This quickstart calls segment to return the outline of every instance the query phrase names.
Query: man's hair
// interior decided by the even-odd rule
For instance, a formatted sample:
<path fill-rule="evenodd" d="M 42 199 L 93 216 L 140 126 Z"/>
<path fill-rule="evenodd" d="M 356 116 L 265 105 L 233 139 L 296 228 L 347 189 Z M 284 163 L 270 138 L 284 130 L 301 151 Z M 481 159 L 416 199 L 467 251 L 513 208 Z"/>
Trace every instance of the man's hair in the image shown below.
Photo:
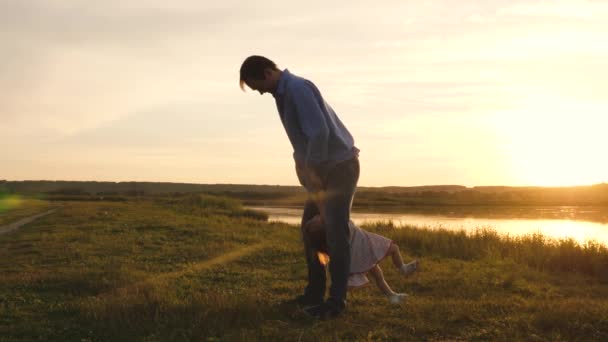
<path fill-rule="evenodd" d="M 277 69 L 278 71 L 276 64 L 268 58 L 261 56 L 253 55 L 246 58 L 242 64 L 240 70 L 240 87 L 244 90 L 245 81 L 248 79 L 262 80 L 265 78 L 264 71 L 269 68 L 274 70 Z"/>

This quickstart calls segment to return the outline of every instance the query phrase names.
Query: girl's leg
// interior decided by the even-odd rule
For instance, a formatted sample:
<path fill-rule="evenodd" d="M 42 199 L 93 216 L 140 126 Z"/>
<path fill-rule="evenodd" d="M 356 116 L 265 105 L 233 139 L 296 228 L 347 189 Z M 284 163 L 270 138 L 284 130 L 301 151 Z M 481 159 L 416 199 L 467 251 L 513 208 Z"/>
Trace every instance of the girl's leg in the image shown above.
<path fill-rule="evenodd" d="M 388 297 L 390 304 L 398 304 L 402 302 L 408 294 L 402 293 L 397 293 L 392 290 L 385 280 L 383 273 L 379 265 L 377 265 L 369 271 L 376 282 L 378 288 Z"/>
<path fill-rule="evenodd" d="M 404 264 L 403 260 L 398 247 L 394 242 L 389 249 L 389 254 L 391 255 L 393 263 L 398 270 L 404 275 L 409 275 L 416 271 L 418 267 L 418 260 L 415 260 L 407 264 Z"/>
<path fill-rule="evenodd" d="M 389 253 L 396 268 L 400 269 L 404 263 L 397 244 L 393 243 L 390 247 L 389 249 Z"/>
<path fill-rule="evenodd" d="M 369 271 L 370 274 L 374 279 L 379 289 L 386 295 L 391 296 L 389 295 L 394 295 L 395 293 L 390 287 L 385 280 L 383 273 L 379 265 L 377 265 Z"/>

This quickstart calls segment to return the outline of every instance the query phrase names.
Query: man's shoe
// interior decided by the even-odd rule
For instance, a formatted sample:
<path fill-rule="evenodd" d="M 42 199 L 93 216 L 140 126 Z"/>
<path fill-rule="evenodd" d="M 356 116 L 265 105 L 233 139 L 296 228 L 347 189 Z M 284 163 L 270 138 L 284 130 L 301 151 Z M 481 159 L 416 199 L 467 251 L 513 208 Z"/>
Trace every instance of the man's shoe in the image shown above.
<path fill-rule="evenodd" d="M 323 299 L 321 298 L 315 298 L 311 296 L 304 294 L 305 295 L 300 295 L 295 298 L 295 303 L 296 301 L 297 305 L 303 308 L 317 306 L 323 303 Z"/>
<path fill-rule="evenodd" d="M 313 306 L 303 309 L 303 311 L 307 316 L 323 320 L 333 319 L 341 315 L 345 308 L 339 308 L 329 301 L 318 305 Z"/>
<path fill-rule="evenodd" d="M 320 318 L 320 319 L 325 320 L 337 318 L 339 316 L 344 312 L 345 308 L 345 302 L 342 302 L 341 305 L 340 305 L 336 303 L 330 298 L 323 305 L 324 307 L 321 313 Z"/>
<path fill-rule="evenodd" d="M 304 314 L 312 318 L 316 318 L 319 319 L 325 309 L 324 305 L 326 304 L 322 303 L 317 305 L 307 307 L 302 310 Z"/>

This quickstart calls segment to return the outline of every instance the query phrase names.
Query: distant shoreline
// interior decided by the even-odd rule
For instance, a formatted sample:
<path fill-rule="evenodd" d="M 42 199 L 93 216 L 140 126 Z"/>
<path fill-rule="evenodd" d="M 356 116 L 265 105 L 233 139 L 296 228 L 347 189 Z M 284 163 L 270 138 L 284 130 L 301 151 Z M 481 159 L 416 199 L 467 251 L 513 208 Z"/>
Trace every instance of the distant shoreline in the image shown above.
<path fill-rule="evenodd" d="M 401 209 L 405 207 L 417 208 L 431 206 L 436 207 L 451 206 L 478 207 L 483 206 L 494 207 L 531 206 L 608 206 L 608 184 L 603 183 L 594 185 L 571 187 L 524 187 L 490 186 L 468 188 L 464 186 L 454 185 L 421 186 L 415 187 L 358 187 L 353 207 L 386 208 L 394 207 Z M 205 193 L 238 199 L 247 205 L 300 206 L 306 199 L 304 188 L 297 186 L 249 185 L 219 184 L 157 183 L 149 182 L 82 182 L 60 181 L 0 181 L 0 196 L 4 193 L 20 194 L 40 197 L 51 200 L 118 200 L 130 197 L 167 196 L 175 197 L 198 193 Z"/>

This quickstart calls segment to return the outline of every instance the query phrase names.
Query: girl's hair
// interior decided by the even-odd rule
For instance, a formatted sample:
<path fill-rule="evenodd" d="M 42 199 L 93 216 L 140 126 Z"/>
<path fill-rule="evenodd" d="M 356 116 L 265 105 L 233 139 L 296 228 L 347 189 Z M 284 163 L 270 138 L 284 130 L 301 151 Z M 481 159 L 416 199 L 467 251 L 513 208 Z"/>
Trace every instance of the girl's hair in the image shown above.
<path fill-rule="evenodd" d="M 319 214 L 307 221 L 303 228 L 303 234 L 306 235 L 311 246 L 315 250 L 327 253 L 328 251 L 326 240 L 325 226 Z"/>

